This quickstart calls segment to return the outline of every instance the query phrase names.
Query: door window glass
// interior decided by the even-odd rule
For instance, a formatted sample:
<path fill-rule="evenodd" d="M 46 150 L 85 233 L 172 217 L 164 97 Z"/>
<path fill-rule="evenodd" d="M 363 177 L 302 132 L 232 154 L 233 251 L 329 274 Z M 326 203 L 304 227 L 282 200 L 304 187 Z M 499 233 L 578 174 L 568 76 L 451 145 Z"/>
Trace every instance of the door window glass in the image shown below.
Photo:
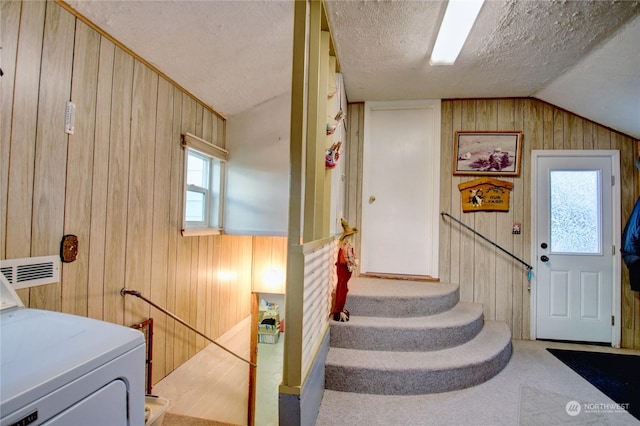
<path fill-rule="evenodd" d="M 601 231 L 599 205 L 598 201 L 600 197 L 599 170 L 571 171 L 559 171 L 555 170 L 550 172 L 551 224 L 550 234 L 551 252 L 586 254 L 599 254 L 601 250 Z"/>

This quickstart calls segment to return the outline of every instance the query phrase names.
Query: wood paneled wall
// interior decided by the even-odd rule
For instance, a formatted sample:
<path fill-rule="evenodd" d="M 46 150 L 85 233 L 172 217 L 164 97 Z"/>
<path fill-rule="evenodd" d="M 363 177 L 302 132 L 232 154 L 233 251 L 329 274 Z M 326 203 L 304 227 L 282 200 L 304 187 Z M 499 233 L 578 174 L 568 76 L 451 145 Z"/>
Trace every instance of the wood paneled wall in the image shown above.
<path fill-rule="evenodd" d="M 441 187 L 440 210 L 447 212 L 526 261 L 530 261 L 531 227 L 530 171 L 531 149 L 616 149 L 621 151 L 622 209 L 621 222 L 624 226 L 639 192 L 637 174 L 635 167 L 637 141 L 537 99 L 518 98 L 511 99 L 443 100 L 442 105 L 441 168 L 440 183 Z M 526 269 L 489 244 L 448 220 L 440 220 L 439 281 L 460 284 L 461 300 L 483 303 L 486 318 L 506 321 L 510 326 L 515 339 L 530 339 L 530 298 Z M 462 213 L 458 184 L 474 177 L 452 176 L 454 134 L 459 130 L 522 130 L 524 135 L 521 175 L 516 178 L 503 178 L 515 184 L 511 196 L 511 209 L 507 212 L 488 212 Z M 349 185 L 348 214 L 360 216 L 361 202 L 358 190 L 361 170 L 353 158 L 354 153 L 361 158 L 362 140 L 361 123 L 364 103 L 349 104 L 349 122 L 359 124 L 351 126 L 348 143 L 350 168 L 348 174 Z M 630 291 L 627 268 L 622 265 L 622 347 L 640 348 L 640 293 Z M 522 223 L 522 234 L 513 236 L 511 232 L 513 222 Z"/>
<path fill-rule="evenodd" d="M 122 287 L 137 290 L 215 339 L 250 314 L 252 265 L 266 255 L 270 261 L 283 253 L 274 254 L 270 237 L 232 236 L 185 237 L 180 236 L 183 182 L 183 152 L 180 146 L 180 134 L 186 131 L 223 146 L 225 121 L 137 58 L 53 2 L 35 1 L 2 1 L 3 72 L 2 84 L 0 191 L 0 259 L 57 254 L 63 234 L 76 234 L 79 239 L 79 258 L 73 263 L 63 264 L 61 283 L 20 290 L 20 296 L 28 307 L 60 311 L 130 326 L 151 316 L 155 320 L 153 372 L 154 384 L 205 346 L 205 340 L 133 296 L 122 297 L 119 292 Z M 76 103 L 75 134 L 64 134 L 64 109 L 68 99 Z"/>
<path fill-rule="evenodd" d="M 621 222 L 624 226 L 636 200 L 635 140 L 536 99 L 483 99 L 479 100 L 450 100 L 442 102 L 441 173 L 441 210 L 451 214 L 490 239 L 528 262 L 532 259 L 530 251 L 532 210 L 530 194 L 531 182 L 531 149 L 615 149 L 621 151 L 622 209 Z M 459 283 L 462 300 L 484 303 L 485 318 L 503 320 L 510 324 L 514 338 L 530 339 L 530 296 L 525 268 L 508 258 L 495 248 L 448 221 L 442 221 L 440 228 L 441 253 L 440 258 L 440 277 L 442 281 Z M 505 178 L 514 184 L 509 212 L 490 212 L 462 213 L 458 183 L 474 179 L 472 177 L 452 175 L 454 134 L 459 130 L 523 130 L 522 172 L 518 178 Z M 623 264 L 622 301 L 622 347 L 640 347 L 640 297 L 629 289 L 627 268 Z M 512 236 L 511 227 L 514 222 L 522 223 L 522 234 Z"/>

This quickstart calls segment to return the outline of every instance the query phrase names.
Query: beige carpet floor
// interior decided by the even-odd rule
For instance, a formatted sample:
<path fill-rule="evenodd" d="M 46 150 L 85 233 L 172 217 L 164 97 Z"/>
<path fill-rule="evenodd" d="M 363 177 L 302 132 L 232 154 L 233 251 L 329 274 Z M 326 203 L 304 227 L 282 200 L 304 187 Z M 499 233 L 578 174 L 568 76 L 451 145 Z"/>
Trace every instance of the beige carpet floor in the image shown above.
<path fill-rule="evenodd" d="M 175 414 L 167 412 L 164 417 L 162 424 L 162 426 L 234 426 L 230 424 L 207 419 L 197 418 L 179 414 Z"/>
<path fill-rule="evenodd" d="M 494 426 L 529 425 L 533 426 L 574 425 L 604 425 L 617 426 L 640 425 L 639 421 L 625 411 L 612 408 L 613 401 L 547 351 L 547 347 L 566 348 L 580 350 L 609 351 L 638 354 L 638 351 L 625 351 L 605 347 L 537 341 L 513 340 L 513 356 L 503 371 L 487 382 L 467 389 L 430 395 L 392 396 L 356 394 L 325 390 L 316 426 L 344 426 L 409 425 Z M 582 410 L 574 416 L 569 414 L 569 408 L 579 404 Z"/>

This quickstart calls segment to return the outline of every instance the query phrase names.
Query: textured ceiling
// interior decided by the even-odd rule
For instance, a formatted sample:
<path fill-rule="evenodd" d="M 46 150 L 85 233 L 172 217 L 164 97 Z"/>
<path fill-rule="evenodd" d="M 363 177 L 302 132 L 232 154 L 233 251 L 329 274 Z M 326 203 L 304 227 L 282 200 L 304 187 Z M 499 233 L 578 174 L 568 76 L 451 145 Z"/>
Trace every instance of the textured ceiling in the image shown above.
<path fill-rule="evenodd" d="M 429 66 L 429 55 L 447 3 L 442 1 L 325 1 L 327 13 L 349 101 L 412 99 L 534 96 L 640 139 L 640 1 L 487 1 L 455 66 Z M 86 17 L 223 115 L 232 116 L 290 91 L 293 12 L 293 1 L 83 1 L 67 2 Z"/>

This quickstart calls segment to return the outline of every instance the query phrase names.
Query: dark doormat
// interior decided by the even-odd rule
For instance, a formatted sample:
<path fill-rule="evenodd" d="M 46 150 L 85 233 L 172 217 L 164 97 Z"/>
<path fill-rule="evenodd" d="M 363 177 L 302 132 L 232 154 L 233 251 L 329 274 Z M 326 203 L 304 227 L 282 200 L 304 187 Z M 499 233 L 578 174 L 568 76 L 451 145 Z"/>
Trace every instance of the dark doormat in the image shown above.
<path fill-rule="evenodd" d="M 547 348 L 547 350 L 614 401 L 624 407 L 628 404 L 628 412 L 640 421 L 640 356 L 597 352 L 567 350 Z"/>

